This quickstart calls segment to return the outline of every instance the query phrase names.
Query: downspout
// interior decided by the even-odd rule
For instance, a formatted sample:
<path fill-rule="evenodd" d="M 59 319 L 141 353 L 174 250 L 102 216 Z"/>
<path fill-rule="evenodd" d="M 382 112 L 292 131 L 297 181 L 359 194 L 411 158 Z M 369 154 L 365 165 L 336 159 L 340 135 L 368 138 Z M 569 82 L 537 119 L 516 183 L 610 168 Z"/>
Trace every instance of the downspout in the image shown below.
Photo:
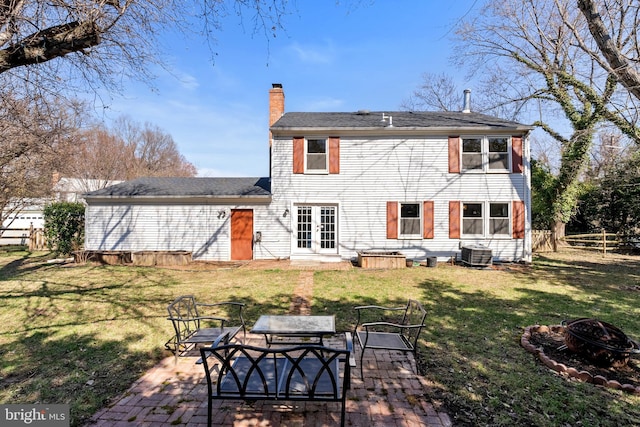
<path fill-rule="evenodd" d="M 525 181 L 524 189 L 525 207 L 526 205 L 525 214 L 525 232 L 523 242 L 524 261 L 528 263 L 532 263 L 532 208 L 531 203 L 531 173 L 530 150 L 530 137 L 531 131 L 528 131 L 523 138 L 523 158 L 524 172 L 523 170 Z"/>

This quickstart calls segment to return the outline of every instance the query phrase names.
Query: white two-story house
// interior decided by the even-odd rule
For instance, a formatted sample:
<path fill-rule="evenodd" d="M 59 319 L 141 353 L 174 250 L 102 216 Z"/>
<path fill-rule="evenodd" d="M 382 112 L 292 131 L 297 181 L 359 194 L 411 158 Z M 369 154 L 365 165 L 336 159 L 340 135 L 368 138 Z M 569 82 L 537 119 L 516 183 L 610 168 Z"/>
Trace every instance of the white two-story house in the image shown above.
<path fill-rule="evenodd" d="M 195 260 L 290 259 L 330 261 L 353 259 L 362 251 L 397 251 L 412 259 L 459 257 L 462 245 L 482 245 L 490 248 L 494 259 L 510 261 L 531 261 L 531 251 L 529 126 L 471 112 L 467 95 L 464 109 L 459 112 L 285 112 L 282 85 L 274 85 L 270 92 L 270 176 L 258 178 L 145 178 L 127 182 L 87 194 L 86 250 L 151 251 L 190 251 Z"/>

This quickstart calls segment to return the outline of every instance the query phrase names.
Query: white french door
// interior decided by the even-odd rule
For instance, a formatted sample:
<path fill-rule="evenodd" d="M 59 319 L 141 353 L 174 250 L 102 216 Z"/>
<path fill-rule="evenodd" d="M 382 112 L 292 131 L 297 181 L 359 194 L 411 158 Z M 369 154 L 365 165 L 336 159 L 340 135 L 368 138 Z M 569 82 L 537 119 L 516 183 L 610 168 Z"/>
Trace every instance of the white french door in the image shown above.
<path fill-rule="evenodd" d="M 294 207 L 296 214 L 295 220 L 296 220 L 295 228 L 296 232 L 295 241 L 295 250 L 297 253 L 316 254 L 337 254 L 337 206 L 333 205 L 298 205 Z"/>

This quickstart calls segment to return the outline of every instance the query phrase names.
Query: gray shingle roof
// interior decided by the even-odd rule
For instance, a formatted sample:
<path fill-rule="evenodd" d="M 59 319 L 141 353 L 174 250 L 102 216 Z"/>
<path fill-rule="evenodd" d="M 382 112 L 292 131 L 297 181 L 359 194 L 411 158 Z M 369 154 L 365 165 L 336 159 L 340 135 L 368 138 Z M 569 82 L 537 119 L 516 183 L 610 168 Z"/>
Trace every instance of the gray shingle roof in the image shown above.
<path fill-rule="evenodd" d="M 446 112 L 411 112 L 405 111 L 387 112 L 375 112 L 363 111 L 361 112 L 293 112 L 285 113 L 278 121 L 273 124 L 272 129 L 279 130 L 302 128 L 309 128 L 358 129 L 385 128 L 389 122 L 382 122 L 382 115 L 392 116 L 393 128 L 403 129 L 430 128 L 472 128 L 519 129 L 525 130 L 532 128 L 521 124 L 478 113 Z"/>
<path fill-rule="evenodd" d="M 213 198 L 228 197 L 270 197 L 270 183 L 268 178 L 186 178 L 164 177 L 144 177 L 128 181 L 86 194 L 85 199 L 97 198 L 140 197 L 209 197 Z"/>

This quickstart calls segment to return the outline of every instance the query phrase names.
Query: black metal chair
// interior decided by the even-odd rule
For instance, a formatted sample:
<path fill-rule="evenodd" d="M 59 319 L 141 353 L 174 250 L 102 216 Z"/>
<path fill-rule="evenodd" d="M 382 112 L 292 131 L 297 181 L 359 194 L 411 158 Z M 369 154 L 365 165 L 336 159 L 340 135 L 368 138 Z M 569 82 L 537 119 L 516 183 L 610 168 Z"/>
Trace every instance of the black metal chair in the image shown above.
<path fill-rule="evenodd" d="M 375 349 L 394 350 L 405 352 L 412 352 L 416 357 L 418 336 L 425 325 L 426 312 L 420 302 L 410 299 L 405 307 L 387 307 L 372 305 L 355 307 L 357 314 L 357 322 L 353 334 L 359 343 L 361 348 L 360 366 L 361 378 L 363 378 L 363 357 L 366 349 Z"/>
<path fill-rule="evenodd" d="M 227 336 L 221 336 L 209 347 L 201 347 L 200 351 L 206 376 L 208 391 L 208 412 L 207 425 L 212 426 L 212 416 L 213 400 L 224 399 L 252 401 L 261 400 L 305 401 L 316 402 L 339 402 L 341 406 L 340 426 L 345 426 L 346 398 L 350 386 L 350 370 L 353 365 L 352 354 L 352 338 L 350 332 L 345 332 L 345 349 L 324 347 L 313 343 L 288 347 L 266 348 L 236 343 L 229 345 Z"/>
<path fill-rule="evenodd" d="M 199 344 L 211 344 L 220 336 L 227 334 L 229 339 L 234 338 L 241 329 L 246 339 L 246 328 L 243 315 L 245 304 L 237 302 L 197 303 L 193 295 L 184 295 L 175 299 L 167 308 L 169 315 L 168 319 L 172 322 L 175 334 L 165 345 L 167 349 L 174 352 L 177 361 L 178 356 L 188 351 L 191 347 L 195 348 Z M 222 317 L 219 313 L 223 313 L 228 316 L 235 314 L 233 323 L 229 317 Z M 218 327 L 204 327 L 205 325 L 217 323 Z M 216 315 L 206 315 L 214 311 Z"/>

